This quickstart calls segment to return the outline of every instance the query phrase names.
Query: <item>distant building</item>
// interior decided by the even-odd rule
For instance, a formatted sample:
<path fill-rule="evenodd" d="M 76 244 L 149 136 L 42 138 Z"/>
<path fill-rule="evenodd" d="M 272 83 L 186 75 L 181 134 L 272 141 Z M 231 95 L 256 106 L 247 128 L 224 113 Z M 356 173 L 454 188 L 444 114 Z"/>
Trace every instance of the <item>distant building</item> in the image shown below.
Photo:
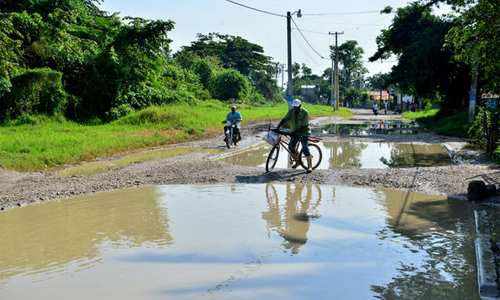
<path fill-rule="evenodd" d="M 378 101 L 387 101 L 391 100 L 391 97 L 389 92 L 385 90 L 381 91 L 369 91 L 368 93 L 371 100 Z M 382 98 L 381 96 L 382 93 Z"/>

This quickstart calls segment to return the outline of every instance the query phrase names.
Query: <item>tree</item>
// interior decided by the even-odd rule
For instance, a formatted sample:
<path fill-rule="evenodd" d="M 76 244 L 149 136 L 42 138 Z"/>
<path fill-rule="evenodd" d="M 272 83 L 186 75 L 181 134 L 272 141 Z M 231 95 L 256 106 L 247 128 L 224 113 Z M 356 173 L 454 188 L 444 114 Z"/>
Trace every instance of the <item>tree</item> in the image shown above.
<path fill-rule="evenodd" d="M 340 65 L 341 63 L 344 82 L 341 86 L 343 93 L 352 87 L 361 88 L 364 76 L 368 71 L 364 66 L 363 61 L 363 56 L 364 50 L 360 47 L 358 45 L 357 41 L 349 40 L 340 45 L 338 49 L 339 59 Z"/>
<path fill-rule="evenodd" d="M 234 100 L 244 98 L 249 91 L 250 85 L 247 78 L 237 71 L 231 69 L 227 69 L 218 74 L 212 79 L 211 86 L 211 91 L 212 95 L 218 99 L 225 100 L 236 99 Z"/>
<path fill-rule="evenodd" d="M 298 63 L 293 63 L 292 66 L 292 74 L 293 78 L 298 78 L 300 75 L 301 69 L 301 65 Z"/>
<path fill-rule="evenodd" d="M 452 48 L 456 59 L 468 64 L 470 66 L 477 64 L 481 72 L 481 82 L 485 91 L 496 93 L 500 93 L 500 51 L 498 50 L 500 46 L 500 2 L 492 0 L 462 1 L 454 0 L 450 3 L 455 5 L 456 11 L 460 13 L 454 20 L 454 25 L 449 31 L 446 37 L 446 44 Z"/>
<path fill-rule="evenodd" d="M 312 69 L 307 66 L 306 64 L 302 63 L 301 68 L 302 72 L 302 76 L 305 78 L 309 78 L 312 74 Z"/>
<path fill-rule="evenodd" d="M 270 57 L 264 55 L 264 50 L 262 46 L 252 43 L 241 37 L 216 33 L 211 33 L 207 35 L 199 34 L 197 40 L 191 43 L 191 45 L 183 47 L 179 53 L 186 52 L 191 52 L 201 57 L 217 57 L 225 68 L 234 68 L 244 75 L 249 76 L 252 71 L 264 71 L 271 62 Z"/>
<path fill-rule="evenodd" d="M 389 74 L 381 73 L 377 73 L 367 78 L 367 81 L 368 87 L 374 90 L 383 90 L 387 88 L 390 84 L 390 76 Z"/>
<path fill-rule="evenodd" d="M 417 3 L 413 3 L 408 6 L 398 9 L 391 25 L 388 29 L 384 29 L 377 38 L 378 50 L 369 60 L 374 61 L 388 58 L 393 54 L 399 58 L 397 65 L 392 68 L 389 81 L 398 85 L 403 92 L 411 93 L 421 98 L 442 98 L 444 102 L 442 106 L 442 111 L 453 111 L 463 108 L 467 100 L 469 81 L 469 69 L 465 64 L 452 60 L 453 52 L 449 49 L 444 47 L 445 37 L 452 25 L 451 21 L 432 15 L 430 7 Z"/>

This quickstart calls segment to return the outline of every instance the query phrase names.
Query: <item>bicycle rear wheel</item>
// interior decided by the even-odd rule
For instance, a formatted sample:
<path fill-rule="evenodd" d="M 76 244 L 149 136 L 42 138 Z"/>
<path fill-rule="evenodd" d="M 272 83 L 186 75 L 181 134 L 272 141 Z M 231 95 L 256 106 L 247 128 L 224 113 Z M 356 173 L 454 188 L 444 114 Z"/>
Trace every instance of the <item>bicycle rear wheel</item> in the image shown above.
<path fill-rule="evenodd" d="M 313 170 L 317 169 L 320 165 L 322 160 L 322 154 L 323 156 L 321 149 L 318 145 L 314 144 L 309 144 L 309 147 L 310 153 L 312 157 L 312 168 Z M 308 165 L 307 164 L 307 158 L 304 154 L 302 149 L 300 155 L 300 162 L 301 166 L 305 169 L 307 169 Z"/>
<path fill-rule="evenodd" d="M 274 169 L 278 160 L 280 148 L 280 147 L 279 143 L 278 145 L 274 146 L 268 156 L 266 163 L 266 171 L 269 172 Z"/>

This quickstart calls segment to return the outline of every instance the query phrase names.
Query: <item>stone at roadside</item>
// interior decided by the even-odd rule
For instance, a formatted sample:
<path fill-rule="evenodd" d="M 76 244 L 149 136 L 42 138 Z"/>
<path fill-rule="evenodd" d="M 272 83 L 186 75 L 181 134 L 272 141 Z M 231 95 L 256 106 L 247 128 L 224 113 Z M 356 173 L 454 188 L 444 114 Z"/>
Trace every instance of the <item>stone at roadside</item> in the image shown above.
<path fill-rule="evenodd" d="M 471 181 L 468 186 L 467 198 L 471 201 L 480 201 L 486 199 L 486 198 L 495 196 L 497 193 L 497 189 L 495 185 L 486 185 L 483 181 L 479 180 L 475 180 L 477 181 Z"/>

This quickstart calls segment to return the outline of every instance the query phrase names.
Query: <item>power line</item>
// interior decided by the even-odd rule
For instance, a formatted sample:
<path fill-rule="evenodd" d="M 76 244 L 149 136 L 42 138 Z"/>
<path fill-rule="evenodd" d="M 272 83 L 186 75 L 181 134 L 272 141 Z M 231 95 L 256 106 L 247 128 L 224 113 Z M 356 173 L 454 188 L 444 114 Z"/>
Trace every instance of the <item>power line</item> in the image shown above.
<path fill-rule="evenodd" d="M 230 0 L 223 0 L 225 1 L 248 9 L 266 14 L 281 17 L 286 18 L 286 16 L 285 15 L 272 12 L 256 8 L 234 1 Z"/>
<path fill-rule="evenodd" d="M 317 59 L 312 56 L 306 47 L 307 46 L 302 43 L 301 42 L 299 47 L 301 51 L 308 59 L 308 61 L 316 66 L 323 66 L 317 60 Z M 294 32 L 294 37 L 298 38 L 296 34 Z"/>
<path fill-rule="evenodd" d="M 311 30 L 302 29 L 303 32 L 306 32 L 315 34 L 326 35 L 328 36 L 330 34 L 323 32 L 322 32 Z"/>
<path fill-rule="evenodd" d="M 298 26 L 294 19 L 293 18 L 291 19 L 296 29 L 300 34 L 301 36 L 307 44 L 313 51 L 313 52 L 321 58 L 323 59 L 325 57 L 319 53 L 311 44 L 305 36 L 304 34 Z"/>
<path fill-rule="evenodd" d="M 352 15 L 371 14 L 379 14 L 382 12 L 379 10 L 368 10 L 366 11 L 359 11 L 343 12 L 339 12 L 319 13 L 304 13 L 301 15 L 306 16 L 333 16 L 338 15 L 336 16 L 347 15 Z"/>

